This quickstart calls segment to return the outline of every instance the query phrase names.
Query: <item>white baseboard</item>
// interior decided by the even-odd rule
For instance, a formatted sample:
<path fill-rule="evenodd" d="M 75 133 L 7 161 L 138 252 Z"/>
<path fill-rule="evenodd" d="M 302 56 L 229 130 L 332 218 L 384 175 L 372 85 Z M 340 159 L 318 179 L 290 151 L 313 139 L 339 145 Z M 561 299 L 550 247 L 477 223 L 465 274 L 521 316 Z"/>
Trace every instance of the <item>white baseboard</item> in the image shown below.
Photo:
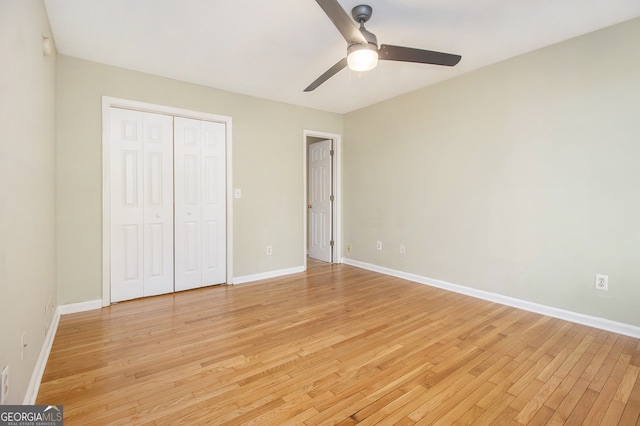
<path fill-rule="evenodd" d="M 41 382 L 58 326 L 61 315 L 80 312 L 102 308 L 102 300 L 93 300 L 89 301 L 58 306 L 55 312 L 46 335 L 29 384 L 23 401 L 23 405 L 31 405 L 35 404 Z"/>
<path fill-rule="evenodd" d="M 287 275 L 303 272 L 305 269 L 303 265 L 298 267 L 290 268 L 278 270 L 257 274 L 242 276 L 233 278 L 233 284 L 242 284 L 271 278 L 275 278 Z"/>
<path fill-rule="evenodd" d="M 76 313 L 81 312 L 103 308 L 101 299 L 96 299 L 98 300 L 93 300 L 63 305 L 58 306 L 61 315 Z"/>
<path fill-rule="evenodd" d="M 632 337 L 640 339 L 640 327 L 592 316 L 565 310 L 494 293 L 468 287 L 422 276 L 350 259 L 344 258 L 343 263 L 353 266 L 427 285 L 485 300 L 548 316 Z"/>
<path fill-rule="evenodd" d="M 58 326 L 60 317 L 60 308 L 58 307 L 55 312 L 48 330 L 47 332 L 35 366 L 24 398 L 23 405 L 34 405 L 36 401 L 39 388 L 46 366 Z"/>

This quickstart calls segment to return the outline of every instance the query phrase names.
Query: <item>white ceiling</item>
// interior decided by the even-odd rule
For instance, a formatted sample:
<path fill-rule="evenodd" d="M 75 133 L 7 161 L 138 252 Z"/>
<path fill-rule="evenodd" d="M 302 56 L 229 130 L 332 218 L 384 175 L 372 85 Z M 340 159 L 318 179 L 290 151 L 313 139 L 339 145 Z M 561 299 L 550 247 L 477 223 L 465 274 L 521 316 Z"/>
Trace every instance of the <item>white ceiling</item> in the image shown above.
<path fill-rule="evenodd" d="M 460 54 L 463 60 L 454 68 L 429 65 L 381 61 L 376 69 L 362 74 L 344 69 L 313 92 L 304 93 L 303 89 L 327 69 L 346 55 L 346 43 L 315 0 L 44 0 L 58 51 L 62 54 L 262 98 L 341 113 L 347 112 L 558 42 L 640 16 L 640 0 L 366 0 L 373 8 L 373 15 L 366 28 L 377 35 L 379 44 L 393 44 Z M 338 0 L 347 11 L 365 0 Z"/>

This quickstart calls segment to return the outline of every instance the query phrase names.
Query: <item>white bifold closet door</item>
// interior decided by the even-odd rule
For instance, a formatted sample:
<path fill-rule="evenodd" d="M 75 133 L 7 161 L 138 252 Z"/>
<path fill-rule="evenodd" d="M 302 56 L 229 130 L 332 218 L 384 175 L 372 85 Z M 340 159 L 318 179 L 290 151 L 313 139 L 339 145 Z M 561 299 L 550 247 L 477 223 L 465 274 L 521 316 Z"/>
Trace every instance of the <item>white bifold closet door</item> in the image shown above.
<path fill-rule="evenodd" d="M 173 120 L 171 116 L 114 108 L 110 108 L 110 178 L 111 234 L 111 301 L 114 302 L 172 292 L 174 287 L 173 252 Z"/>
<path fill-rule="evenodd" d="M 226 147 L 225 124 L 219 123 L 174 117 L 175 241 L 175 290 L 180 291 L 210 285 L 224 283 L 226 279 L 226 169 Z"/>

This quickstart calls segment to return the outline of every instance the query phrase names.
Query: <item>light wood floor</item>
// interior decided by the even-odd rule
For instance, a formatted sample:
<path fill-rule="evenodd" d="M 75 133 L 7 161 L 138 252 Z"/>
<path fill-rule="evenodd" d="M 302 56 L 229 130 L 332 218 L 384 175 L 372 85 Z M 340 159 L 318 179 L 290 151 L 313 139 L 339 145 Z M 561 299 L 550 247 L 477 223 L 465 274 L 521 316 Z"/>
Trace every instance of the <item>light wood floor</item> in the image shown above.
<path fill-rule="evenodd" d="M 320 267 L 331 266 L 332 264 L 328 262 L 326 262 L 316 259 L 309 257 L 307 257 L 307 270 L 314 268 Z"/>
<path fill-rule="evenodd" d="M 64 404 L 65 425 L 140 424 L 196 425 L 201 424 L 311 425 L 324 424 L 453 424 L 506 425 L 511 424 L 640 425 L 640 340 L 526 312 L 343 265 L 330 265 L 287 277 L 243 285 L 216 287 L 122 303 L 100 310 L 62 316 L 37 399 L 37 404 Z"/>

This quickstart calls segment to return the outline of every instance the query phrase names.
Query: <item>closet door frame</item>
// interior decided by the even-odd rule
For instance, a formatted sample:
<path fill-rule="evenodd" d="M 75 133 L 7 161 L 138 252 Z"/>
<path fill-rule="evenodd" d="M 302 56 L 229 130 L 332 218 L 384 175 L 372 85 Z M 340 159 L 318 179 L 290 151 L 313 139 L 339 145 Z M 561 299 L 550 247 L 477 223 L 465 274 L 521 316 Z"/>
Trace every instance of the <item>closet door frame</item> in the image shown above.
<path fill-rule="evenodd" d="M 145 112 L 169 115 L 187 118 L 224 123 L 226 128 L 226 284 L 233 284 L 233 219 L 232 150 L 232 117 L 196 111 L 106 96 L 102 96 L 102 103 L 102 306 L 109 306 L 111 302 L 111 229 L 110 174 L 110 137 L 109 114 L 110 108 L 115 107 Z"/>

